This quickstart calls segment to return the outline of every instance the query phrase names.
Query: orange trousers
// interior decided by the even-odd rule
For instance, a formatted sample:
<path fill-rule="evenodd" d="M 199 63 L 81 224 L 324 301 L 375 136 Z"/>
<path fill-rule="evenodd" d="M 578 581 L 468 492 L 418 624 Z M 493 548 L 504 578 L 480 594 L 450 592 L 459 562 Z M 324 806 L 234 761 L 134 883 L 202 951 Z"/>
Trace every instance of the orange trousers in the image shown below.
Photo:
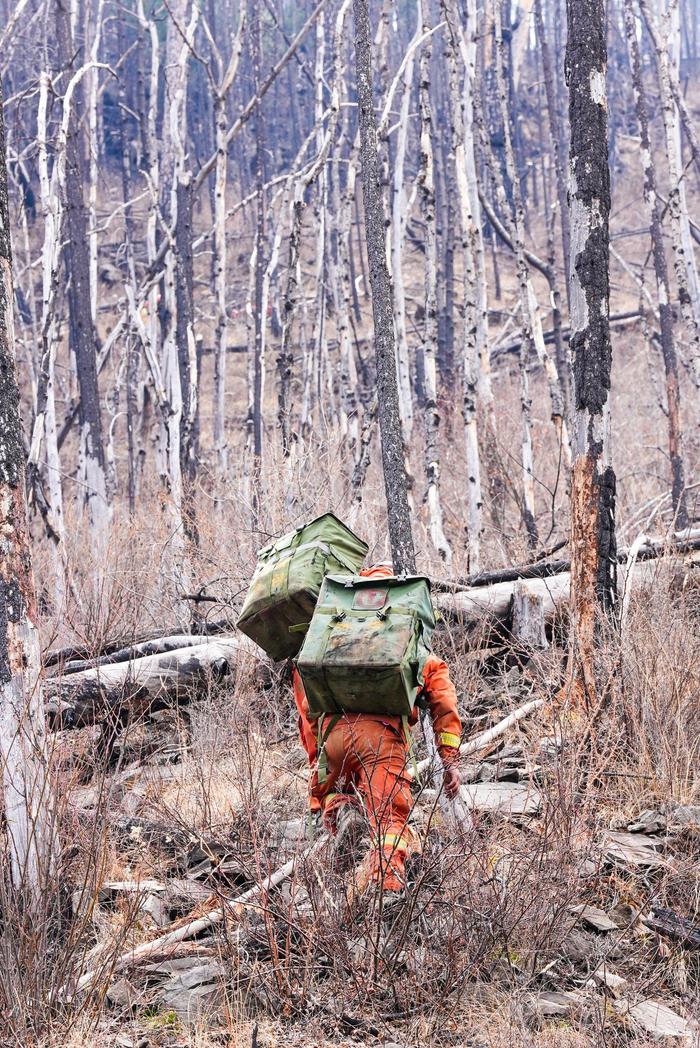
<path fill-rule="evenodd" d="M 369 861 L 370 878 L 388 890 L 399 891 L 404 887 L 404 867 L 409 845 L 413 840 L 413 834 L 407 824 L 411 806 L 410 780 L 407 771 L 409 757 L 408 745 L 399 722 L 395 725 L 390 721 L 371 716 L 352 715 L 341 717 L 331 729 L 324 746 L 328 777 L 320 784 L 314 775 L 313 793 L 320 802 L 325 826 L 334 834 L 339 812 L 345 804 L 355 804 L 367 815 L 372 833 Z M 323 738 L 327 730 L 327 717 L 321 727 Z"/>

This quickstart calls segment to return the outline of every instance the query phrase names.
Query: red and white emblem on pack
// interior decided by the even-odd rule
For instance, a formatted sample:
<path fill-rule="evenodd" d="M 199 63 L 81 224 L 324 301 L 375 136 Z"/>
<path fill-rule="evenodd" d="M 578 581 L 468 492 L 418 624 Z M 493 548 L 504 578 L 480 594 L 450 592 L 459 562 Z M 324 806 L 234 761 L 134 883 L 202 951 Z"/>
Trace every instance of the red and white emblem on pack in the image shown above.
<path fill-rule="evenodd" d="M 363 589 L 358 590 L 355 594 L 352 606 L 354 610 L 377 611 L 384 607 L 388 594 L 388 589 Z"/>

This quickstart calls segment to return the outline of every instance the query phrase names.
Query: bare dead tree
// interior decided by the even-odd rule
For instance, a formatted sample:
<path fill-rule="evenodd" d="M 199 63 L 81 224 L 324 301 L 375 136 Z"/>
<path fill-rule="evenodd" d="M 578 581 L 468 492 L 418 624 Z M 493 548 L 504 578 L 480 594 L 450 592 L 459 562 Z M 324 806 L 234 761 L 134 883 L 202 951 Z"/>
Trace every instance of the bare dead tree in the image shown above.
<path fill-rule="evenodd" d="M 390 539 L 395 570 L 398 574 L 415 572 L 415 555 L 408 500 L 408 484 L 402 439 L 395 354 L 392 287 L 386 260 L 384 229 L 384 209 L 379 167 L 377 133 L 373 93 L 371 28 L 367 0 L 353 0 L 355 19 L 355 49 L 365 227 L 373 310 L 379 420 Z"/>
<path fill-rule="evenodd" d="M 468 524 L 470 567 L 478 571 L 481 558 L 483 500 L 479 438 L 480 406 L 487 424 L 488 439 L 495 442 L 495 423 L 490 374 L 485 260 L 477 184 L 477 164 L 474 101 L 476 63 L 477 12 L 475 3 L 469 2 L 467 28 L 462 25 L 452 0 L 444 0 L 442 5 L 449 35 L 445 47 L 448 69 L 448 88 L 456 187 L 460 219 L 464 293 L 464 318 L 462 336 L 463 411 L 467 474 Z M 458 54 L 462 63 L 462 80 L 461 91 Z"/>
<path fill-rule="evenodd" d="M 237 32 L 232 42 L 230 59 L 225 70 L 221 55 L 217 47 L 215 54 L 217 73 L 214 89 L 214 109 L 216 152 L 214 199 L 214 273 L 217 307 L 217 323 L 214 380 L 214 405 L 213 440 L 220 467 L 225 473 L 228 463 L 226 433 L 226 366 L 228 347 L 228 313 L 226 297 L 227 287 L 228 260 L 226 230 L 226 199 L 228 178 L 227 109 L 227 100 L 238 70 L 247 16 L 247 1 L 242 0 L 239 7 L 239 18 Z"/>
<path fill-rule="evenodd" d="M 104 446 L 96 361 L 97 341 L 93 322 L 90 271 L 90 249 L 88 216 L 83 194 L 83 186 L 86 182 L 81 139 L 84 104 L 80 79 L 69 80 L 75 57 L 72 33 L 70 5 L 64 0 L 56 0 L 55 11 L 56 41 L 59 58 L 66 82 L 66 96 L 72 84 L 73 97 L 64 97 L 64 105 L 70 107 L 65 146 L 65 177 L 62 187 L 64 198 L 64 255 L 66 272 L 70 274 L 68 294 L 71 324 L 71 343 L 75 357 L 80 394 L 80 478 L 83 501 L 88 510 L 91 525 L 96 535 L 103 535 L 110 517 L 110 508 L 107 498 Z"/>
<path fill-rule="evenodd" d="M 436 551 L 449 567 L 453 555 L 444 531 L 439 485 L 440 477 L 440 453 L 439 449 L 440 417 L 437 400 L 437 375 L 436 358 L 437 336 L 437 268 L 436 215 L 432 114 L 430 95 L 430 44 L 428 40 L 421 51 L 419 74 L 419 102 L 421 123 L 420 140 L 420 166 L 418 179 L 421 213 L 425 227 L 425 312 L 423 352 L 425 402 L 424 411 L 426 436 L 425 451 L 426 494 L 431 538 Z M 425 33 L 429 25 L 429 0 L 420 0 L 419 7 L 420 23 Z"/>
<path fill-rule="evenodd" d="M 4 539 L 0 545 L 0 761 L 2 765 L 3 828 L 13 887 L 26 896 L 28 905 L 36 905 L 56 853 L 40 675 L 40 638 L 25 488 L 25 460 L 14 342 L 12 262 L 2 89 L 0 85 L 0 514 Z"/>
<path fill-rule="evenodd" d="M 262 315 L 267 217 L 266 210 L 265 165 L 265 154 L 266 146 L 264 117 L 259 107 L 254 118 L 255 152 L 254 166 L 255 178 L 255 233 L 254 252 L 251 258 L 251 276 L 253 280 L 252 317 L 250 321 L 253 337 L 252 343 L 249 347 L 248 384 L 248 413 L 247 417 L 248 447 L 252 482 L 251 503 L 254 527 L 259 527 L 260 502 L 259 497 L 259 478 L 262 464 L 263 444 L 263 398 L 265 378 L 264 333 L 265 319 Z M 251 12 L 250 33 L 250 47 L 252 71 L 256 94 L 260 93 L 262 82 L 262 32 L 259 4 L 254 4 Z"/>
<path fill-rule="evenodd" d="M 698 275 L 691 234 L 681 150 L 680 117 L 676 99 L 681 97 L 678 88 L 678 52 L 679 40 L 678 5 L 676 1 L 660 4 L 662 30 L 658 26 L 647 0 L 639 0 L 639 5 L 654 44 L 669 173 L 668 207 L 674 256 L 674 266 L 679 300 L 691 349 L 691 358 L 696 385 L 700 386 L 700 279 Z"/>
<path fill-rule="evenodd" d="M 687 494 L 685 488 L 685 468 L 681 424 L 679 380 L 669 277 L 664 245 L 661 215 L 661 204 L 658 195 L 656 169 L 650 137 L 648 109 L 643 78 L 637 28 L 631 0 L 624 0 L 624 15 L 637 117 L 640 133 L 641 156 L 644 170 L 644 198 L 650 230 L 657 294 L 661 345 L 665 376 L 669 455 L 672 478 L 672 502 L 677 528 L 686 528 L 688 523 Z"/>
<path fill-rule="evenodd" d="M 605 0 L 567 0 L 567 35 L 566 64 L 571 135 L 569 162 L 569 198 L 571 237 L 570 282 L 571 320 L 570 346 L 573 368 L 573 462 L 571 496 L 571 614 L 571 666 L 577 693 L 590 706 L 598 694 L 596 642 L 600 612 L 612 612 L 616 603 L 615 474 L 610 461 L 609 392 L 612 354 L 609 321 L 609 237 L 610 181 L 607 148 L 606 67 L 607 61 Z"/>
<path fill-rule="evenodd" d="M 569 219 L 567 201 L 567 184 L 565 162 L 561 147 L 563 135 L 556 92 L 556 76 L 551 59 L 549 38 L 545 29 L 542 5 L 542 0 L 534 0 L 534 11 L 538 42 L 542 64 L 547 114 L 550 136 L 550 141 L 554 170 L 561 230 L 562 251 L 565 269 L 568 271 L 570 247 Z"/>

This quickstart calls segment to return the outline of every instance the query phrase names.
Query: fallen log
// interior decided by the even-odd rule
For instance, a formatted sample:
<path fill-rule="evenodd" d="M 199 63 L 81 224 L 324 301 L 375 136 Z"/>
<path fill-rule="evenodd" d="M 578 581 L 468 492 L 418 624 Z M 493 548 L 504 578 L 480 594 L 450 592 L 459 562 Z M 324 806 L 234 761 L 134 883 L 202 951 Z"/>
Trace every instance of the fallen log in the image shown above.
<path fill-rule="evenodd" d="M 97 645 L 76 645 L 50 650 L 44 653 L 42 662 L 45 668 L 62 665 L 71 660 L 89 660 L 137 646 L 142 643 L 153 641 L 181 632 L 181 628 L 169 626 L 157 628 L 125 636 Z M 195 629 L 186 636 L 205 637 L 231 632 L 235 624 L 230 619 L 220 620 L 198 622 Z"/>
<path fill-rule="evenodd" d="M 571 566 L 570 560 L 544 560 L 540 558 L 532 563 L 500 569 L 485 570 L 465 578 L 457 578 L 453 580 L 432 580 L 431 584 L 433 589 L 439 592 L 458 592 L 465 589 L 492 586 L 502 582 L 546 578 L 569 571 Z M 635 544 L 635 559 L 643 560 L 656 559 L 670 550 L 677 552 L 690 552 L 700 549 L 700 529 L 690 529 L 678 533 L 671 539 L 650 539 L 645 536 L 641 544 Z M 618 550 L 618 563 L 626 563 L 634 546 Z M 560 549 L 566 542 L 558 543 L 556 549 Z"/>
<path fill-rule="evenodd" d="M 110 720 L 114 723 L 179 703 L 186 703 L 193 694 L 213 679 L 220 679 L 228 675 L 242 656 L 247 654 L 259 658 L 259 649 L 246 638 L 241 636 L 223 638 L 161 654 L 152 655 L 126 662 L 101 666 L 63 677 L 53 677 L 45 682 L 47 724 L 51 729 L 84 727 L 101 721 Z"/>
<path fill-rule="evenodd" d="M 441 612 L 467 626 L 488 624 L 493 625 L 507 625 L 511 619 L 513 599 L 517 583 L 523 576 L 519 575 L 517 580 L 497 582 L 489 586 L 477 585 L 449 593 L 437 593 L 435 603 Z M 700 549 L 700 529 L 677 534 L 673 541 L 649 540 L 639 546 L 631 570 L 632 583 L 636 586 L 653 578 L 654 562 L 668 552 L 674 557 Z M 551 621 L 556 610 L 569 600 L 570 573 L 567 569 L 543 578 L 528 576 L 528 589 L 535 599 L 542 598 L 542 608 L 545 620 Z M 629 554 L 629 550 L 621 550 L 618 559 L 621 565 L 620 578 L 620 592 L 624 590 L 626 574 L 625 567 Z"/>
<path fill-rule="evenodd" d="M 177 650 L 202 644 L 202 634 L 176 634 L 171 636 L 163 636 L 120 648 L 112 653 L 107 653 L 95 658 L 77 659 L 66 662 L 61 668 L 61 673 L 65 675 L 75 673 L 102 666 L 121 663 L 152 655 L 168 653 Z"/>

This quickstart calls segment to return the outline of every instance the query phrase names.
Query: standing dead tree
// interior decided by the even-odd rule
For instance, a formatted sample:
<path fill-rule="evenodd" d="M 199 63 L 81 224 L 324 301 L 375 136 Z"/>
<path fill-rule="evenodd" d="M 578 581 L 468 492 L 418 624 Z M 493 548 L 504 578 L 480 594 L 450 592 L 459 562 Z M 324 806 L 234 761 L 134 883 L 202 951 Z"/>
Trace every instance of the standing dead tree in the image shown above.
<path fill-rule="evenodd" d="M 43 707 L 40 682 L 40 640 L 37 628 L 38 613 L 32 563 L 25 488 L 25 461 L 14 343 L 12 265 L 2 90 L 0 86 L 0 515 L 3 539 L 0 548 L 0 755 L 4 809 L 4 830 L 12 884 L 18 891 L 26 891 L 28 900 L 37 902 L 42 883 L 49 873 L 54 852 L 52 808 L 48 776 Z"/>
<path fill-rule="evenodd" d="M 488 369 L 488 344 L 486 290 L 483 243 L 477 188 L 473 98 L 476 38 L 476 10 L 472 3 L 469 7 L 469 20 L 465 34 L 452 0 L 442 0 L 447 32 L 445 51 L 448 68 L 449 107 L 463 259 L 464 315 L 462 339 L 463 411 L 467 474 L 468 523 L 470 567 L 475 571 L 479 569 L 482 531 L 482 495 L 478 409 L 480 400 L 490 401 L 490 377 Z M 463 87 L 459 88 L 458 52 L 461 56 L 463 67 Z"/>
<path fill-rule="evenodd" d="M 674 267 L 680 305 L 691 348 L 692 363 L 696 385 L 700 388 L 700 286 L 691 234 L 683 166 L 678 102 L 681 98 L 678 83 L 680 28 L 678 21 L 678 4 L 673 0 L 668 4 L 663 0 L 661 4 L 661 29 L 657 24 L 647 0 L 638 1 L 654 46 L 658 76 L 659 94 L 663 118 L 669 177 L 668 207 L 674 257 Z"/>
<path fill-rule="evenodd" d="M 640 50 L 632 4 L 632 0 L 624 0 L 624 15 L 641 148 L 640 155 L 644 169 L 644 198 L 650 231 L 657 292 L 661 347 L 665 374 L 668 444 L 672 478 L 672 501 L 677 527 L 682 529 L 688 526 L 687 495 L 685 489 L 685 470 L 682 439 L 679 380 L 674 328 L 673 310 L 671 305 L 669 277 L 664 245 L 661 215 L 661 203 L 658 196 L 656 169 L 650 138 L 648 109 L 642 71 Z"/>
<path fill-rule="evenodd" d="M 225 424 L 226 362 L 228 347 L 228 314 L 226 300 L 227 276 L 226 205 L 226 195 L 228 176 L 227 113 L 227 98 L 236 76 L 240 58 L 247 15 L 247 1 L 243 0 L 240 5 L 238 28 L 232 44 L 229 62 L 224 71 L 222 55 L 212 41 L 218 75 L 213 85 L 216 157 L 214 197 L 214 273 L 217 314 L 216 343 L 214 379 L 214 405 L 213 440 L 220 467 L 225 472 L 227 465 L 227 449 Z"/>
<path fill-rule="evenodd" d="M 606 66 L 607 62 L 605 0 L 567 0 L 568 31 L 566 61 L 571 137 L 569 164 L 569 200 L 571 235 L 570 284 L 571 353 L 573 368 L 573 458 L 571 494 L 571 614 L 571 671 L 576 693 L 590 706 L 597 696 L 596 645 L 601 610 L 611 611 L 616 602 L 615 476 L 610 460 L 608 400 L 612 357 L 609 321 L 609 237 L 610 181 L 607 148 Z"/>
<path fill-rule="evenodd" d="M 373 91 L 370 19 L 367 0 L 353 0 L 355 19 L 355 46 L 365 227 L 373 310 L 379 420 L 390 539 L 396 573 L 409 573 L 415 570 L 415 555 L 408 500 L 408 483 L 402 439 L 395 352 L 392 287 L 386 260 L 384 225 L 384 209 L 379 167 L 377 131 Z"/>
<path fill-rule="evenodd" d="M 430 93 L 430 65 L 431 47 L 429 38 L 421 52 L 420 63 L 419 103 L 421 123 L 420 140 L 420 166 L 418 181 L 421 213 L 425 227 L 425 317 L 422 359 L 424 371 L 425 415 L 425 470 L 427 482 L 426 500 L 428 505 L 429 523 L 432 542 L 439 555 L 449 567 L 451 563 L 452 553 L 444 532 L 442 507 L 439 494 L 440 462 L 439 448 L 440 418 L 437 397 L 436 349 L 437 345 L 437 268 L 436 210 L 433 145 L 433 132 Z M 425 0 L 420 0 L 419 11 L 424 32 L 428 29 L 429 3 Z"/>
<path fill-rule="evenodd" d="M 80 480 L 83 490 L 83 501 L 88 510 L 90 523 L 95 535 L 103 535 L 110 518 L 110 507 L 108 503 L 102 423 L 96 361 L 96 338 L 92 310 L 90 243 L 87 211 L 83 194 L 83 186 L 87 180 L 84 169 L 81 137 L 84 102 L 80 78 L 74 78 L 67 85 L 64 103 L 69 109 L 65 148 L 65 179 L 62 187 L 64 198 L 64 218 L 63 227 L 65 268 L 70 277 L 68 292 L 71 342 L 75 358 L 80 395 Z M 55 11 L 56 38 L 59 60 L 67 82 L 75 59 L 70 6 L 67 0 L 56 0 Z M 72 86 L 72 98 L 67 88 Z"/>

